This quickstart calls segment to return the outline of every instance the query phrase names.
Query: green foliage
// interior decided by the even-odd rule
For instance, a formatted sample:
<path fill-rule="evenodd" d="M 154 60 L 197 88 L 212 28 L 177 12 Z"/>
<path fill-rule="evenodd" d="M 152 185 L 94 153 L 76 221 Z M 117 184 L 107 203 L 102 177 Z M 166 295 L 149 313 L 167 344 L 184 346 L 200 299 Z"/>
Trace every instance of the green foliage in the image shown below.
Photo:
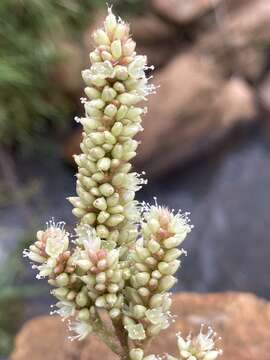
<path fill-rule="evenodd" d="M 0 66 L 0 142 L 9 145 L 14 141 L 28 143 L 32 141 L 32 136 L 43 131 L 48 124 L 48 119 L 55 125 L 63 124 L 63 120 L 68 112 L 68 102 L 64 100 L 64 95 L 57 90 L 50 76 L 58 59 L 57 46 L 63 38 L 76 36 L 91 19 L 91 11 L 101 2 L 96 0 L 0 0 L 0 45 L 1 49 Z"/>
<path fill-rule="evenodd" d="M 21 240 L 18 245 L 6 260 L 0 267 L 0 342 L 0 356 L 6 356 L 11 350 L 13 343 L 13 337 L 16 332 L 17 331 L 23 316 L 24 311 L 23 300 L 24 298 L 33 296 L 41 292 L 41 288 L 36 286 L 20 285 L 18 280 L 25 274 L 25 268 L 21 256 L 22 249 L 29 244 L 29 239 L 31 239 L 33 234 L 29 235 L 22 239 Z"/>

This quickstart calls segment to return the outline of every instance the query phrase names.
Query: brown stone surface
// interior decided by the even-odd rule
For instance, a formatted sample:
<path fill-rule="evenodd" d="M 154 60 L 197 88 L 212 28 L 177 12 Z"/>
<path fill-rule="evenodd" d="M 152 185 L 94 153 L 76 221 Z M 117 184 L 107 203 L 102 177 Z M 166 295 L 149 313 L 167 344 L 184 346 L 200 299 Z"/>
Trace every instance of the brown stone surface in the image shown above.
<path fill-rule="evenodd" d="M 172 312 L 178 316 L 170 328 L 161 333 L 153 343 L 150 351 L 157 354 L 168 352 L 176 355 L 175 333 L 180 331 L 184 334 L 188 334 L 190 330 L 196 334 L 202 323 L 213 326 L 222 338 L 220 345 L 224 350 L 224 354 L 220 359 L 233 360 L 268 360 L 270 351 L 270 307 L 269 303 L 250 294 L 240 293 L 198 294 L 192 292 L 174 295 Z M 29 321 L 17 336 L 14 352 L 11 356 L 11 360 L 26 360 L 30 359 L 39 360 L 90 360 L 94 359 L 113 360 L 117 358 L 110 351 L 93 336 L 84 342 L 68 342 L 66 327 L 57 317 L 42 316 Z"/>
<path fill-rule="evenodd" d="M 262 105 L 265 111 L 266 110 L 269 114 L 270 112 L 270 72 L 266 77 L 259 89 L 259 97 Z"/>
<path fill-rule="evenodd" d="M 197 19 L 212 9 L 217 2 L 218 4 L 219 0 L 161 0 L 152 0 L 152 6 L 158 13 L 172 21 L 177 23 L 181 25 L 188 23 Z"/>
<path fill-rule="evenodd" d="M 155 76 L 155 83 L 160 85 L 157 94 L 150 97 L 147 105 L 149 110 L 143 121 L 145 131 L 141 133 L 141 143 L 136 161 L 139 168 L 146 168 L 148 175 L 156 175 L 199 154 L 207 149 L 228 134 L 230 130 L 244 120 L 251 120 L 255 114 L 255 110 L 253 90 L 244 80 L 233 78 L 227 80 L 223 78 L 219 67 L 209 57 L 191 52 L 178 56 L 159 73 Z"/>

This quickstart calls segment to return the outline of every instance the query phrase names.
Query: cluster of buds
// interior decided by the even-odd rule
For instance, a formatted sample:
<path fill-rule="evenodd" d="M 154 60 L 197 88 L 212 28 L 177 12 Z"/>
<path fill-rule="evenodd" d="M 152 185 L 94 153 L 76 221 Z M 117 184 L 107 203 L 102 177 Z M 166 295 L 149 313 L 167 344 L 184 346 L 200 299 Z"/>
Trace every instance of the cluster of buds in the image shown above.
<path fill-rule="evenodd" d="M 136 337 L 134 330 L 140 340 L 157 335 L 161 330 L 166 329 L 173 318 L 170 313 L 171 300 L 168 292 L 178 280 L 174 276 L 180 265 L 180 260 L 177 259 L 186 251 L 176 248 L 182 243 L 192 227 L 189 223 L 188 214 L 174 213 L 165 208 L 159 206 L 156 204 L 153 206 L 143 205 L 142 220 L 140 225 L 142 237 L 137 240 L 131 253 L 132 259 L 132 274 L 130 280 L 131 287 L 126 289 L 128 300 L 129 298 L 129 317 L 125 317 L 126 326 L 132 338 Z"/>
<path fill-rule="evenodd" d="M 70 329 L 76 334 L 74 338 L 82 340 L 92 332 L 96 334 L 120 357 L 133 360 L 158 360 L 155 355 L 144 356 L 145 343 L 162 330 L 168 327 L 173 317 L 170 312 L 171 302 L 169 291 L 177 280 L 174 276 L 180 265 L 180 257 L 186 251 L 178 249 L 191 229 L 187 214 L 175 213 L 157 205 L 139 205 L 135 198 L 135 194 L 145 182 L 132 168 L 130 161 L 136 154 L 138 141 L 133 138 L 138 132 L 143 130 L 141 115 L 147 110 L 137 104 L 155 91 L 154 86 L 148 84 L 146 73 L 148 68 L 146 56 L 138 55 L 135 51 L 135 43 L 130 37 L 128 25 L 117 19 L 110 9 L 103 28 L 96 31 L 93 36 L 96 48 L 90 54 L 90 67 L 81 73 L 86 86 L 84 90 L 87 97 L 82 99 L 85 110 L 84 117 L 74 119 L 83 126 L 83 138 L 81 144 L 81 154 L 73 156 L 78 166 L 76 189 L 77 196 L 67 198 L 73 206 L 73 213 L 78 219 L 73 242 L 61 223 L 50 222 L 45 231 L 37 231 L 37 241 L 23 254 L 35 263 L 34 267 L 38 270 L 38 277 L 48 277 L 48 283 L 55 287 L 52 293 L 57 300 L 55 313 L 70 321 Z M 220 353 L 214 349 L 212 338 L 201 333 L 196 341 L 179 339 L 180 359 L 197 360 L 214 360 Z M 115 332 L 108 329 L 99 313 L 100 309 L 109 314 Z"/>

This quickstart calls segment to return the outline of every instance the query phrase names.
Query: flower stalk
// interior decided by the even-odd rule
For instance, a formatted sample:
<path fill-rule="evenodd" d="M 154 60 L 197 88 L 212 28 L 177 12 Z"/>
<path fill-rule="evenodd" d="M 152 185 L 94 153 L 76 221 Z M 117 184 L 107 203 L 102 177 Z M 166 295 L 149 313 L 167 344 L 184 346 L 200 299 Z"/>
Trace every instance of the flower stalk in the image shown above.
<path fill-rule="evenodd" d="M 65 231 L 63 223 L 49 222 L 45 231 L 38 231 L 36 242 L 24 253 L 33 263 L 38 272 L 37 277 L 48 277 L 48 281 L 55 289 L 51 292 L 57 299 L 55 312 L 65 319 L 73 319 L 70 328 L 75 334 L 74 339 L 82 340 L 94 332 L 122 359 L 139 360 L 156 360 L 156 355 L 144 355 L 152 338 L 168 327 L 173 320 L 173 316 L 170 312 L 171 300 L 169 292 L 177 281 L 175 274 L 181 264 L 181 256 L 187 254 L 179 247 L 193 227 L 189 224 L 188 213 L 175 212 L 158 205 L 139 204 L 135 199 L 135 194 L 145 182 L 140 175 L 132 170 L 131 160 L 136 154 L 138 142 L 134 137 L 142 130 L 142 116 L 147 110 L 138 104 L 155 91 L 154 85 L 149 85 L 146 73 L 151 67 L 147 66 L 147 57 L 135 52 L 135 43 L 131 38 L 128 25 L 115 17 L 110 8 L 103 27 L 95 31 L 93 37 L 95 48 L 90 54 L 90 67 L 82 72 L 86 97 L 82 99 L 85 111 L 84 116 L 76 119 L 83 127 L 82 154 L 74 156 L 78 169 L 76 185 L 76 196 L 67 198 L 73 206 L 72 212 L 79 219 L 75 231 L 75 240 L 71 243 L 69 234 Z M 180 359 L 197 360 L 215 360 L 218 356 L 220 351 L 213 350 L 215 343 L 207 340 L 200 333 L 197 343 L 178 339 L 180 350 Z M 106 314 L 112 325 L 112 329 L 99 315 L 100 311 Z"/>

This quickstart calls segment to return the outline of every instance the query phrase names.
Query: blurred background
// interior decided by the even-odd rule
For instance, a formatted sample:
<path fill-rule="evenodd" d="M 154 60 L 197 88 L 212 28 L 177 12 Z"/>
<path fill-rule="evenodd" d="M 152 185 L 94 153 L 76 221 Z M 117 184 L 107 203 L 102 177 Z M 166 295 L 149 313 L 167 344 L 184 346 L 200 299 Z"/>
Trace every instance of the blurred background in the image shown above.
<path fill-rule="evenodd" d="M 151 201 L 157 195 L 159 203 L 189 211 L 195 228 L 185 243 L 188 255 L 179 274 L 179 281 L 176 290 L 206 292 L 234 290 L 252 292 L 270 300 L 269 264 L 270 252 L 269 236 L 270 220 L 270 50 L 270 0 L 120 0 L 110 2 L 118 14 L 128 19 L 139 52 L 148 55 L 149 63 L 155 65 L 154 83 L 160 86 L 157 94 L 148 100 L 149 111 L 144 120 L 145 129 L 135 166 L 138 171 L 145 171 L 149 182 L 139 194 L 139 200 Z M 48 313 L 51 299 L 45 282 L 32 280 L 35 275 L 22 260 L 21 251 L 33 240 L 36 230 L 42 228 L 44 223 L 53 216 L 58 220 L 64 220 L 71 229 L 75 221 L 66 198 L 75 192 L 75 166 L 71 155 L 79 152 L 81 130 L 72 119 L 83 112 L 80 102 L 83 86 L 80 71 L 88 66 L 88 54 L 92 45 L 90 35 L 93 28 L 100 24 L 106 11 L 104 0 L 1 0 L 0 5 L 0 275 L 0 357 L 5 358 L 12 348 L 13 336 L 27 319 L 39 314 Z"/>

